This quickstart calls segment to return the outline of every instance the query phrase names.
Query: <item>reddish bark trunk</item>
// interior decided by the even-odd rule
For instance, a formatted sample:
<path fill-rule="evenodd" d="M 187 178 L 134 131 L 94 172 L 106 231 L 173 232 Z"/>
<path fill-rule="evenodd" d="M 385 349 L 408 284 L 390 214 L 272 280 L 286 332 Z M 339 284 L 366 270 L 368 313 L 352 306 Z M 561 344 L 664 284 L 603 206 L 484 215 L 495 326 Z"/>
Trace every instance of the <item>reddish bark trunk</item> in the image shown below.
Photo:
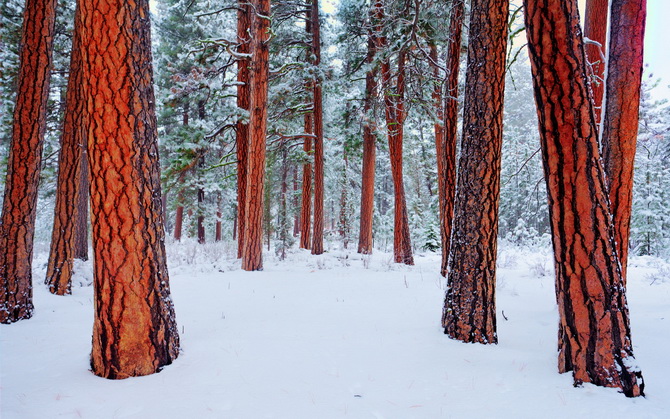
<path fill-rule="evenodd" d="M 632 202 L 634 159 L 635 159 L 639 112 L 641 81 L 643 69 L 643 55 L 646 12 L 646 0 L 612 0 L 612 6 L 608 67 L 606 105 L 602 139 L 603 158 L 606 177 L 609 182 L 609 196 L 614 224 L 615 240 L 621 264 L 624 283 L 626 279 Z"/>
<path fill-rule="evenodd" d="M 262 270 L 263 220 L 263 201 L 265 166 L 267 120 L 267 103 L 269 64 L 268 60 L 269 54 L 268 44 L 270 23 L 270 0 L 254 0 L 252 3 L 255 13 L 252 19 L 251 34 L 250 89 L 250 104 L 249 141 L 247 175 L 244 237 L 244 244 L 242 256 L 242 269 L 249 271 Z"/>
<path fill-rule="evenodd" d="M 299 213 L 297 209 L 299 205 L 298 192 L 298 173 L 297 168 L 294 167 L 293 174 L 293 201 L 294 215 L 293 236 L 296 237 L 300 234 L 300 217 Z"/>
<path fill-rule="evenodd" d="M 387 59 L 382 65 L 382 78 L 384 90 L 385 111 L 389 145 L 389 151 L 394 190 L 394 262 L 410 265 L 414 264 L 411 244 L 402 170 L 403 158 L 403 141 L 405 112 L 404 107 L 405 69 L 406 51 L 400 51 L 399 55 L 395 89 L 391 84 L 390 63 Z"/>
<path fill-rule="evenodd" d="M 630 328 L 625 291 L 616 249 L 604 174 L 598 149 L 596 120 L 589 97 L 586 60 L 578 20 L 577 0 L 525 0 L 526 24 L 537 106 L 545 176 L 547 187 L 556 272 L 556 292 L 559 311 L 559 372 L 573 371 L 575 385 L 585 382 L 608 387 L 619 387 L 629 397 L 642 395 L 644 386 L 641 373 L 635 365 L 630 336 Z"/>
<path fill-rule="evenodd" d="M 241 258 L 245 239 L 245 216 L 247 177 L 249 138 L 249 125 L 242 120 L 238 120 L 236 128 L 237 172 L 237 209 L 236 226 L 238 246 L 237 258 Z M 250 54 L 250 43 L 249 34 L 251 26 L 251 6 L 247 0 L 238 0 L 237 27 L 237 36 L 239 44 L 238 50 L 239 54 Z M 250 74 L 249 70 L 250 60 L 238 57 L 237 66 L 237 104 L 238 108 L 249 111 L 250 99 Z"/>
<path fill-rule="evenodd" d="M 94 292 L 95 306 L 91 367 L 94 374 L 107 378 L 118 379 L 155 373 L 173 361 L 179 354 L 179 340 L 171 297 L 165 255 L 156 122 L 155 114 L 148 0 L 131 2 L 92 0 L 81 3 L 82 81 L 83 96 L 87 98 L 86 121 L 91 179 L 91 205 L 94 252 Z"/>
<path fill-rule="evenodd" d="M 301 234 L 299 247 L 305 249 L 311 249 L 311 213 L 312 205 L 311 201 L 312 197 L 312 166 L 310 162 L 303 165 L 302 193 L 301 216 L 300 214 L 301 223 L 300 229 Z M 313 109 L 304 114 L 304 132 L 309 135 L 304 138 L 303 148 L 308 157 L 312 155 L 312 138 L 311 136 L 314 132 Z M 306 9 L 306 33 L 310 36 L 312 23 L 311 18 L 311 6 Z M 306 91 L 313 90 L 313 83 L 311 80 L 306 83 Z M 310 57 L 307 57 L 306 62 L 311 63 Z"/>
<path fill-rule="evenodd" d="M 374 118 L 372 107 L 376 86 L 377 69 L 369 69 L 366 74 L 363 131 L 363 152 L 361 194 L 360 227 L 358 249 L 358 253 L 371 254 L 373 250 L 373 227 L 375 167 L 376 153 L 376 142 Z M 379 40 L 377 34 L 381 33 L 380 22 L 383 15 L 383 6 L 380 0 L 377 0 L 369 12 L 371 29 L 368 38 L 368 48 L 366 62 L 369 66 L 373 62 Z"/>
<path fill-rule="evenodd" d="M 82 154 L 84 150 L 81 145 L 86 139 L 82 134 L 84 103 L 80 88 L 82 81 L 81 77 L 80 28 L 76 28 L 74 33 L 73 40 L 63 128 L 60 144 L 55 212 L 49 260 L 45 282 L 51 293 L 59 295 L 71 294 L 71 278 L 73 271 L 77 226 L 81 213 L 82 195 L 84 196 L 83 209 L 87 211 L 86 199 L 89 195 L 81 189 L 83 174 Z"/>
<path fill-rule="evenodd" d="M 314 78 L 313 85 L 314 132 L 315 136 L 314 141 L 314 218 L 313 227 L 314 231 L 312 239 L 312 254 L 319 255 L 324 252 L 323 240 L 324 228 L 324 144 L 323 121 L 322 81 L 317 71 Z M 312 0 L 311 10 L 312 48 L 313 65 L 317 68 L 320 64 L 321 53 L 320 38 L 319 5 L 318 0 Z"/>
<path fill-rule="evenodd" d="M 80 192 L 77 202 L 75 225 L 75 233 L 74 258 L 85 261 L 88 260 L 88 238 L 89 204 L 89 191 L 90 183 L 89 179 L 88 160 L 86 146 L 86 141 L 83 137 L 80 142 L 78 142 L 76 146 L 81 148 L 79 187 Z M 79 125 L 80 132 L 82 129 L 82 125 Z"/>
<path fill-rule="evenodd" d="M 464 1 L 460 0 L 453 3 L 449 27 L 450 40 L 447 49 L 446 101 L 442 101 L 438 95 L 433 95 L 438 104 L 438 117 L 444 116 L 442 120 L 444 124 L 439 135 L 439 123 L 435 126 L 436 140 L 438 183 L 438 194 L 441 238 L 442 248 L 442 258 L 440 272 L 443 277 L 447 275 L 450 250 L 456 183 L 456 153 L 458 122 L 458 84 L 464 8 Z M 440 115 L 439 110 L 444 102 L 444 115 Z M 433 71 L 437 71 L 436 65 Z"/>
<path fill-rule="evenodd" d="M 454 226 L 449 264 L 448 287 L 446 295 L 443 319 L 446 334 L 455 339 L 486 344 L 497 343 L 495 300 L 497 243 L 503 115 L 503 101 L 505 78 L 508 6 L 508 0 L 473 0 L 471 10 L 463 124 L 463 136 L 458 175 L 458 195 L 455 203 Z"/>
<path fill-rule="evenodd" d="M 0 323 L 8 324 L 31 317 L 34 309 L 32 299 L 32 259 L 38 185 L 41 165 L 41 157 L 46 121 L 46 113 L 52 55 L 57 0 L 26 0 L 24 14 L 16 102 L 13 119 L 12 141 L 10 145 L 8 166 L 0 225 Z"/>
<path fill-rule="evenodd" d="M 590 43 L 585 45 L 586 54 L 588 61 L 591 65 L 589 71 L 591 83 L 591 88 L 592 98 L 594 105 L 597 126 L 599 127 L 602 120 L 602 115 L 603 111 L 602 106 L 605 87 L 606 49 L 607 29 L 608 9 L 610 0 L 586 0 L 586 4 L 584 28 L 584 36 L 601 45 Z"/>

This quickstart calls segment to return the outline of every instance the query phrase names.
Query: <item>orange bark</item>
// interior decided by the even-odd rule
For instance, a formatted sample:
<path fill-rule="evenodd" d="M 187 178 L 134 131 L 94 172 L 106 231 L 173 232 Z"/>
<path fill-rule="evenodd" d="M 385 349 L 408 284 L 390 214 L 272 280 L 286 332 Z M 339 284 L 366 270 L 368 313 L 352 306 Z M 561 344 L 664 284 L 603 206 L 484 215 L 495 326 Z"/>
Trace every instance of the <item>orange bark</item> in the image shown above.
<path fill-rule="evenodd" d="M 399 51 L 395 89 L 391 85 L 390 63 L 387 59 L 381 66 L 384 93 L 385 111 L 389 145 L 389 151 L 394 189 L 394 262 L 414 265 L 412 250 L 403 179 L 403 142 L 405 111 L 404 106 L 405 72 L 406 51 Z"/>
<path fill-rule="evenodd" d="M 606 47 L 608 8 L 610 0 L 586 0 L 586 4 L 584 28 L 584 36 L 601 45 L 597 45 L 592 43 L 585 45 L 585 50 L 588 61 L 591 63 L 590 70 L 590 75 L 592 98 L 596 115 L 596 123 L 600 124 L 602 120 L 602 115 L 603 111 L 602 106 L 605 87 Z"/>
<path fill-rule="evenodd" d="M 86 122 L 91 180 L 91 206 L 94 253 L 94 317 L 91 362 L 92 373 L 106 378 L 118 379 L 155 373 L 173 361 L 179 354 L 179 341 L 166 266 L 153 81 L 148 0 L 137 2 L 92 0 L 80 3 L 81 11 L 77 27 L 81 28 L 82 62 L 82 92 L 86 100 Z"/>
<path fill-rule="evenodd" d="M 638 127 L 641 81 L 643 69 L 644 34 L 646 15 L 646 0 L 613 0 L 610 34 L 607 86 L 607 96 L 602 139 L 603 159 L 606 176 L 609 183 L 609 196 L 614 224 L 615 240 L 621 264 L 624 283 L 626 278 L 632 201 L 634 161 L 635 157 Z"/>
<path fill-rule="evenodd" d="M 51 293 L 59 295 L 71 294 L 71 278 L 73 271 L 73 261 L 75 254 L 76 230 L 78 221 L 81 216 L 87 219 L 87 215 L 80 212 L 87 210 L 86 200 L 88 193 L 82 190 L 82 155 L 84 151 L 80 145 L 84 143 L 85 138 L 82 134 L 84 104 L 80 88 L 82 81 L 81 76 L 80 29 L 74 31 L 63 129 L 60 145 L 55 213 L 50 254 L 45 283 L 47 284 Z M 82 195 L 84 196 L 83 209 L 81 203 Z M 79 6 L 75 12 L 79 14 Z M 80 19 L 75 20 L 80 23 Z"/>
<path fill-rule="evenodd" d="M 32 259 L 38 185 L 41 165 L 41 157 L 46 121 L 46 113 L 51 65 L 57 0 L 26 0 L 24 14 L 16 104 L 13 117 L 13 126 L 0 227 L 0 323 L 11 323 L 31 317 L 34 309 L 32 298 Z"/>
<path fill-rule="evenodd" d="M 443 112 L 440 112 L 443 105 L 441 91 L 433 93 L 438 112 L 438 118 L 442 118 L 443 126 L 438 123 L 435 127 L 438 181 L 438 192 L 441 240 L 442 244 L 442 258 L 440 272 L 442 276 L 446 276 L 448 268 L 448 262 L 450 250 L 456 182 L 456 154 L 458 119 L 458 84 L 464 8 L 464 1 L 460 0 L 453 3 L 449 27 L 450 38 L 447 49 L 447 60 L 446 99 Z M 437 62 L 437 55 L 435 50 L 432 54 L 433 61 Z M 434 73 L 439 69 L 434 66 Z"/>
<path fill-rule="evenodd" d="M 252 19 L 251 34 L 250 89 L 250 105 L 249 140 L 247 174 L 244 238 L 244 244 L 242 256 L 242 269 L 249 271 L 262 270 L 263 220 L 263 195 L 266 153 L 267 111 L 268 79 L 269 71 L 269 51 L 268 44 L 270 21 L 270 0 L 255 0 L 251 2 L 255 13 Z"/>
<path fill-rule="evenodd" d="M 312 193 L 312 164 L 307 162 L 303 165 L 302 188 L 302 197 L 300 221 L 301 223 L 300 229 L 301 233 L 299 247 L 303 249 L 311 249 L 311 243 Z M 304 114 L 304 132 L 308 135 L 304 137 L 303 149 L 308 157 L 312 155 L 312 135 L 314 132 L 314 118 L 313 109 Z M 306 8 L 306 21 L 305 25 L 307 34 L 311 35 L 311 28 L 312 24 L 311 13 L 311 7 Z M 313 90 L 313 81 L 309 80 L 306 84 L 307 90 Z M 307 57 L 307 62 L 310 63 L 311 59 Z"/>
<path fill-rule="evenodd" d="M 366 74 L 366 80 L 363 129 L 363 153 L 361 191 L 360 227 L 359 236 L 358 253 L 371 254 L 373 250 L 373 225 L 374 203 L 375 164 L 376 156 L 376 142 L 374 118 L 372 106 L 375 93 L 377 70 L 373 68 L 368 70 Z M 368 49 L 366 59 L 368 65 L 372 64 L 378 45 L 379 39 L 377 34 L 381 32 L 380 23 L 383 12 L 383 6 L 380 0 L 377 0 L 370 11 L 370 32 L 368 36 Z"/>
<path fill-rule="evenodd" d="M 237 228 L 238 252 L 237 257 L 241 259 L 245 238 L 245 215 L 248 155 L 249 139 L 249 125 L 242 120 L 238 120 L 236 128 L 237 174 Z M 237 36 L 239 44 L 238 50 L 239 54 L 249 54 L 250 50 L 249 34 L 251 22 L 251 14 L 249 1 L 244 0 L 238 0 L 237 27 Z M 249 59 L 238 58 L 237 65 L 238 72 L 237 77 L 238 84 L 237 89 L 237 106 L 241 109 L 249 111 L 250 91 Z"/>
<path fill-rule="evenodd" d="M 322 81 L 318 73 L 314 76 L 313 85 L 313 98 L 314 140 L 314 215 L 312 244 L 311 253 L 315 255 L 323 254 L 324 250 L 323 244 L 324 224 L 324 144 L 323 121 Z M 319 11 L 318 0 L 312 0 L 311 11 L 312 49 L 313 65 L 317 68 L 320 64 L 321 49 L 320 46 L 320 34 Z"/>
<path fill-rule="evenodd" d="M 459 194 L 456 198 L 454 214 L 454 226 L 449 264 L 448 287 L 445 300 L 443 319 L 446 334 L 455 339 L 486 344 L 497 343 L 495 299 L 497 243 L 503 113 L 503 101 L 505 78 L 508 0 L 473 0 L 471 10 L 463 124 L 463 137 L 458 174 L 458 188 Z"/>
<path fill-rule="evenodd" d="M 556 293 L 559 312 L 559 372 L 572 371 L 575 385 L 587 382 L 606 387 L 619 387 L 629 397 L 642 395 L 644 387 L 642 376 L 635 364 L 632 348 L 626 296 L 617 253 L 603 168 L 600 162 L 597 138 L 597 126 L 588 89 L 587 68 L 578 18 L 577 0 L 525 0 L 526 25 L 538 114 L 545 178 L 547 186 L 556 274 Z"/>

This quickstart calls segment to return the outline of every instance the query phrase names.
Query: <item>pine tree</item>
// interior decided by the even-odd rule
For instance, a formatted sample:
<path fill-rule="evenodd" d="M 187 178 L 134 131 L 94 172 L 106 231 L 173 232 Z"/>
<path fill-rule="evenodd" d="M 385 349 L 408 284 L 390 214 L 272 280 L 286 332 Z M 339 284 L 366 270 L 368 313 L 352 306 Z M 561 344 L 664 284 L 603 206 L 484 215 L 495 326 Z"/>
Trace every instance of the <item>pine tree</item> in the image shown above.
<path fill-rule="evenodd" d="M 37 195 L 46 122 L 50 74 L 57 2 L 53 0 L 43 1 L 27 0 L 25 4 L 16 100 L 14 111 L 12 137 L 0 224 L 0 323 L 11 323 L 31 317 L 34 309 L 32 299 L 32 261 Z"/>
<path fill-rule="evenodd" d="M 91 172 L 91 204 L 94 251 L 94 287 L 95 309 L 91 363 L 93 373 L 102 377 L 115 379 L 152 374 L 171 363 L 179 354 L 179 340 L 170 292 L 165 252 L 154 94 L 149 19 L 149 4 L 147 0 L 134 3 L 97 1 L 82 2 L 78 26 L 81 30 L 83 95 L 86 99 L 86 129 Z"/>
<path fill-rule="evenodd" d="M 458 194 L 456 198 L 447 290 L 443 316 L 443 326 L 450 337 L 466 342 L 497 343 L 495 300 L 498 212 L 500 185 L 502 131 L 507 37 L 507 20 L 509 5 L 508 0 L 474 0 L 471 9 L 468 54 L 468 68 L 466 79 L 462 145 L 458 171 Z"/>
<path fill-rule="evenodd" d="M 592 103 L 589 98 L 586 63 L 578 17 L 577 1 L 550 0 L 534 1 L 525 0 L 524 4 L 528 43 L 532 66 L 551 223 L 556 273 L 556 291 L 559 313 L 559 335 L 558 368 L 561 373 L 572 371 L 575 385 L 585 382 L 608 387 L 619 387 L 629 397 L 642 395 L 644 387 L 641 373 L 635 364 L 632 347 L 625 288 L 617 254 L 604 174 L 597 142 L 597 127 Z"/>

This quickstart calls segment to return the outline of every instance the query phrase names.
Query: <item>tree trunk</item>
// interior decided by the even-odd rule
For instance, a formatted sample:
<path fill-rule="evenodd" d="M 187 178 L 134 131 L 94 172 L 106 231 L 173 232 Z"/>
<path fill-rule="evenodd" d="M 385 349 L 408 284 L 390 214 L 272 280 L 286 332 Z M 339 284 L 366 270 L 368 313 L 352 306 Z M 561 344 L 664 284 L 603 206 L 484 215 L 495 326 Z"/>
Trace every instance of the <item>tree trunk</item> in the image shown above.
<path fill-rule="evenodd" d="M 376 156 L 376 137 L 374 132 L 375 126 L 374 122 L 375 118 L 373 111 L 373 100 L 375 95 L 377 70 L 371 67 L 366 74 L 366 81 L 364 105 L 363 136 L 363 152 L 361 194 L 360 227 L 358 249 L 358 253 L 365 254 L 371 254 L 373 250 L 373 225 L 374 203 L 375 164 Z M 380 22 L 383 15 L 383 6 L 380 0 L 377 0 L 370 11 L 370 31 L 368 37 L 368 49 L 366 59 L 368 65 L 372 65 L 376 52 L 377 45 L 379 41 L 378 34 L 381 33 Z"/>
<path fill-rule="evenodd" d="M 217 193 L 217 207 L 216 218 L 217 216 L 215 227 L 215 242 L 218 242 L 222 240 L 222 211 L 221 207 L 222 203 L 222 195 L 219 190 Z"/>
<path fill-rule="evenodd" d="M 300 234 L 300 217 L 299 213 L 297 209 L 299 205 L 298 192 L 298 172 L 296 167 L 294 167 L 293 174 L 293 205 L 294 215 L 293 236 L 296 237 Z"/>
<path fill-rule="evenodd" d="M 201 148 L 198 152 L 199 155 L 198 160 L 198 166 L 199 170 L 198 173 L 199 183 L 197 191 L 198 214 L 197 219 L 197 239 L 199 244 L 206 244 L 204 221 L 205 207 L 205 196 L 204 187 L 202 184 L 202 179 L 201 174 L 206 166 L 205 154 L 206 150 Z M 198 101 L 198 118 L 202 121 L 206 118 L 205 105 L 204 99 L 203 100 Z"/>
<path fill-rule="evenodd" d="M 301 224 L 300 230 L 301 234 L 299 247 L 303 249 L 311 249 L 311 210 L 312 206 L 311 202 L 312 196 L 312 164 L 308 162 L 303 165 L 302 193 L 301 216 L 300 214 Z M 304 132 L 308 135 L 304 137 L 303 149 L 309 158 L 312 154 L 312 138 L 311 136 L 314 132 L 313 108 L 304 114 Z M 306 21 L 305 25 L 307 34 L 311 35 L 312 30 L 311 7 L 306 7 Z M 313 81 L 309 80 L 306 84 L 306 90 L 313 90 Z M 307 63 L 312 63 L 309 55 L 306 59 Z M 309 53 L 311 56 L 311 49 Z"/>
<path fill-rule="evenodd" d="M 603 95 L 605 88 L 606 48 L 607 30 L 608 8 L 610 0 L 586 0 L 586 4 L 584 28 L 584 36 L 601 45 L 590 43 L 585 45 L 586 56 L 588 61 L 591 65 L 588 71 L 590 76 L 592 98 L 595 110 L 597 127 L 599 127 L 602 120 L 602 113 Z"/>
<path fill-rule="evenodd" d="M 90 183 L 89 178 L 88 161 L 85 138 L 80 138 L 80 141 L 75 146 L 81 148 L 79 187 L 79 195 L 76 206 L 75 233 L 74 254 L 74 258 L 84 261 L 88 260 L 88 247 L 89 199 L 89 191 Z M 83 129 L 83 125 L 79 123 L 78 128 L 81 133 Z"/>
<path fill-rule="evenodd" d="M 173 233 L 174 238 L 177 242 L 181 240 L 183 224 L 184 205 L 183 204 L 183 188 L 180 187 L 180 189 L 177 195 L 178 205 L 176 209 L 175 221 L 175 225 Z M 183 120 L 182 125 L 187 127 L 189 124 L 189 114 L 190 106 L 188 101 L 185 101 L 182 116 Z M 183 184 L 185 172 L 181 172 L 178 181 L 179 185 Z"/>
<path fill-rule="evenodd" d="M 77 26 L 81 28 L 83 96 L 87 98 L 86 121 L 91 179 L 91 206 L 94 253 L 94 317 L 91 367 L 94 374 L 111 379 L 118 379 L 155 373 L 173 361 L 179 354 L 179 340 L 170 292 L 165 254 L 152 65 L 148 0 L 133 3 L 92 0 L 81 3 L 81 16 Z"/>
<path fill-rule="evenodd" d="M 242 259 L 245 237 L 245 216 L 247 177 L 249 138 L 249 125 L 242 119 L 238 119 L 236 127 L 237 173 L 237 209 L 236 226 L 238 245 L 237 257 Z M 249 34 L 251 27 L 251 7 L 249 2 L 245 0 L 238 0 L 237 26 L 238 50 L 239 54 L 250 54 L 250 43 Z M 243 110 L 249 111 L 250 99 L 250 74 L 249 67 L 250 63 L 249 59 L 238 58 L 237 65 L 237 107 Z"/>
<path fill-rule="evenodd" d="M 313 228 L 314 230 L 312 241 L 311 253 L 318 256 L 324 252 L 323 242 L 324 226 L 324 145 L 323 120 L 322 79 L 317 71 L 314 77 L 313 86 L 314 132 L 315 136 L 314 141 L 314 216 Z M 312 0 L 311 10 L 312 47 L 313 67 L 319 68 L 321 55 L 320 36 L 319 7 L 318 0 Z"/>
<path fill-rule="evenodd" d="M 244 232 L 245 236 L 242 258 L 242 269 L 249 271 L 262 270 L 263 218 L 263 202 L 267 121 L 267 103 L 269 66 L 268 57 L 269 53 L 268 44 L 270 21 L 270 0 L 253 0 L 252 4 L 256 12 L 252 18 L 251 41 L 250 84 L 250 103 L 249 140 L 246 193 L 245 222 Z"/>
<path fill-rule="evenodd" d="M 384 89 L 384 94 L 386 121 L 388 133 L 389 151 L 394 190 L 394 262 L 414 265 L 410 236 L 403 177 L 403 141 L 405 112 L 404 108 L 405 70 L 406 51 L 399 52 L 395 90 L 391 85 L 390 63 L 387 58 L 382 65 L 382 77 Z"/>
<path fill-rule="evenodd" d="M 641 81 L 643 69 L 643 54 L 646 13 L 646 0 L 612 0 L 612 6 L 606 100 L 606 105 L 602 141 L 604 167 L 609 186 L 609 198 L 611 205 L 617 250 L 620 259 L 624 284 L 626 279 L 632 202 L 633 174 L 638 128 Z"/>
<path fill-rule="evenodd" d="M 438 123 L 435 128 L 436 134 L 437 165 L 438 175 L 438 197 L 442 248 L 441 275 L 446 276 L 447 274 L 451 240 L 456 183 L 456 153 L 458 122 L 458 84 L 464 8 L 464 1 L 460 0 L 453 3 L 448 31 L 450 38 L 447 49 L 446 101 L 442 102 L 441 98 L 435 97 L 440 100 L 438 108 L 444 104 L 442 135 L 438 137 Z M 436 65 L 434 71 L 438 71 Z"/>
<path fill-rule="evenodd" d="M 81 145 L 85 140 L 82 128 L 84 121 L 84 103 L 80 88 L 82 82 L 81 75 L 80 29 L 74 31 L 62 135 L 60 141 L 57 188 L 54 220 L 49 260 L 45 282 L 51 293 L 59 295 L 71 294 L 71 278 L 73 271 L 73 261 L 75 254 L 75 247 L 78 224 L 85 224 L 78 221 L 81 215 L 80 208 L 82 194 L 86 199 L 88 195 L 81 189 L 83 176 L 82 156 L 84 149 Z M 84 198 L 83 209 L 87 210 L 86 200 Z"/>
<path fill-rule="evenodd" d="M 34 309 L 32 298 L 32 259 L 38 185 L 41 166 L 41 156 L 46 123 L 46 114 L 55 24 L 56 0 L 26 0 L 22 33 L 22 46 L 19 58 L 20 62 L 17 81 L 16 105 L 14 109 L 12 139 L 10 144 L 8 165 L 0 226 L 0 323 L 8 324 L 31 317 Z"/>
<path fill-rule="evenodd" d="M 453 235 L 449 263 L 448 287 L 446 295 L 443 319 L 445 331 L 452 339 L 487 344 L 497 343 L 495 300 L 497 243 L 503 116 L 503 102 L 505 78 L 507 32 L 508 0 L 473 0 L 471 10 L 463 124 L 463 136 L 458 174 L 458 195 L 455 203 Z"/>
<path fill-rule="evenodd" d="M 589 97 L 586 60 L 578 20 L 577 0 L 525 0 L 526 24 L 539 122 L 545 177 L 547 186 L 556 272 L 556 292 L 559 311 L 559 372 L 573 371 L 575 385 L 587 382 L 606 387 L 620 387 L 628 397 L 643 395 L 642 373 L 636 368 L 631 344 L 627 302 L 615 242 L 603 171 L 598 150 L 596 120 Z"/>

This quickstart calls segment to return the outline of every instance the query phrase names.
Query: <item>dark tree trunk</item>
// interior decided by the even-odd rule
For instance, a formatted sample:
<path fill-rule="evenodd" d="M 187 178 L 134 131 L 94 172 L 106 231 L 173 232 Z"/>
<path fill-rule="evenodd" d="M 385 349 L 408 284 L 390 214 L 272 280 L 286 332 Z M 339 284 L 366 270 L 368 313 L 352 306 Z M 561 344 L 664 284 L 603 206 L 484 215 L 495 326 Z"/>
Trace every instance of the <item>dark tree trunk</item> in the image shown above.
<path fill-rule="evenodd" d="M 246 194 L 245 221 L 244 230 L 245 234 L 242 258 L 242 269 L 249 271 L 262 270 L 263 220 L 263 201 L 265 166 L 267 119 L 267 104 L 269 65 L 268 59 L 269 55 L 268 43 L 270 22 L 270 0 L 254 0 L 252 3 L 255 13 L 252 19 L 251 40 L 250 83 L 250 106 L 249 139 Z"/>
<path fill-rule="evenodd" d="M 323 121 L 322 81 L 317 72 L 313 84 L 314 134 L 314 216 L 313 228 L 314 230 L 312 241 L 311 253 L 315 255 L 321 255 L 324 251 L 323 243 L 324 225 L 324 144 Z M 320 33 L 319 10 L 318 0 L 312 0 L 311 10 L 312 48 L 313 65 L 317 68 L 320 64 L 321 51 L 320 42 Z"/>
<path fill-rule="evenodd" d="M 603 158 L 606 177 L 609 182 L 609 196 L 614 224 L 615 238 L 622 269 L 622 276 L 626 281 L 633 185 L 633 175 L 638 127 L 641 81 L 643 66 L 644 35 L 646 16 L 646 0 L 613 0 L 611 5 L 612 9 L 611 19 L 605 116 L 604 121 L 602 140 Z"/>
<path fill-rule="evenodd" d="M 74 32 L 62 135 L 60 141 L 57 188 L 54 219 L 49 260 L 45 282 L 51 293 L 59 295 L 71 294 L 71 278 L 73 271 L 73 262 L 75 255 L 75 248 L 78 224 L 86 224 L 87 218 L 85 213 L 83 223 L 79 222 L 83 194 L 83 210 L 87 211 L 86 199 L 89 195 L 81 189 L 83 176 L 82 156 L 84 149 L 81 145 L 86 140 L 83 134 L 82 127 L 84 122 L 83 107 L 83 99 L 80 88 L 82 82 L 81 73 L 80 33 L 82 29 L 77 28 Z"/>
<path fill-rule="evenodd" d="M 236 130 L 237 172 L 237 206 L 236 227 L 238 246 L 237 258 L 242 258 L 245 238 L 245 216 L 247 177 L 249 138 L 249 125 L 241 119 L 237 121 Z M 238 0 L 237 27 L 237 36 L 239 44 L 238 50 L 239 54 L 250 54 L 250 43 L 249 34 L 251 27 L 251 7 L 249 2 L 245 0 Z M 249 66 L 251 62 L 247 59 L 239 58 L 237 62 L 237 106 L 241 109 L 249 111 L 250 107 L 250 73 Z"/>
<path fill-rule="evenodd" d="M 95 305 L 91 360 L 92 373 L 106 378 L 118 379 L 155 373 L 173 361 L 179 354 L 179 339 L 170 292 L 165 253 L 156 121 L 155 115 L 148 0 L 133 3 L 92 0 L 81 3 L 81 16 L 77 26 L 81 28 L 83 96 L 87 98 L 86 118 L 91 184 L 92 234 L 94 250 L 94 293 Z"/>
<path fill-rule="evenodd" d="M 293 172 L 293 207 L 294 215 L 293 236 L 296 237 L 300 234 L 300 216 L 297 210 L 299 206 L 298 191 L 298 172 L 296 167 L 294 167 Z"/>
<path fill-rule="evenodd" d="M 41 166 L 41 158 L 46 122 L 46 114 L 55 24 L 57 0 L 26 0 L 23 23 L 16 103 L 14 110 L 12 135 L 0 226 L 0 323 L 8 324 L 31 317 L 34 309 L 32 298 L 32 259 L 38 185 Z"/>
<path fill-rule="evenodd" d="M 495 300 L 498 212 L 499 205 L 504 84 L 507 32 L 508 0 L 473 0 L 471 10 L 463 124 L 463 136 L 458 175 L 458 195 L 455 203 L 453 235 L 449 262 L 448 289 L 446 295 L 443 319 L 445 331 L 452 339 L 487 344 L 497 343 Z"/>
<path fill-rule="evenodd" d="M 206 242 L 204 221 L 205 205 L 204 206 L 205 198 L 204 186 L 199 183 L 197 191 L 197 202 L 198 206 L 197 217 L 197 239 L 199 244 L 205 244 Z M 199 152 L 198 165 L 200 175 L 206 166 L 205 155 L 206 150 L 202 149 Z M 206 116 L 205 107 L 205 102 L 202 100 L 198 102 L 198 117 L 200 120 L 204 120 Z M 203 178 L 199 175 L 199 179 L 201 183 Z"/>
<path fill-rule="evenodd" d="M 175 240 L 180 242 L 182 234 L 183 224 L 184 205 L 183 192 L 181 188 L 177 195 L 178 205 L 176 209 L 175 220 L 175 224 L 173 234 Z M 188 100 L 184 104 L 182 116 L 182 122 L 183 126 L 189 126 L 189 116 L 190 106 Z M 178 180 L 179 185 L 183 184 L 184 180 L 185 172 L 182 172 L 179 177 Z"/>
<path fill-rule="evenodd" d="M 311 238 L 312 182 L 312 163 L 306 162 L 303 166 L 302 189 L 301 218 L 301 226 L 300 228 L 301 234 L 299 247 L 303 249 L 311 249 Z M 314 132 L 314 123 L 313 108 L 304 114 L 304 131 L 306 135 L 304 139 L 303 149 L 309 158 L 312 154 L 312 135 Z M 311 7 L 306 7 L 306 21 L 305 25 L 307 34 L 311 35 L 312 30 Z M 306 84 L 306 91 L 313 91 L 313 81 L 309 80 Z M 308 64 L 312 62 L 308 55 L 307 60 Z"/>
<path fill-rule="evenodd" d="M 592 100 L 593 100 L 596 117 L 596 121 L 598 128 L 602 120 L 602 113 L 603 96 L 605 88 L 606 48 L 608 11 L 610 0 L 586 0 L 586 4 L 584 28 L 584 36 L 601 45 L 590 43 L 585 45 L 587 59 L 591 64 L 589 71 L 591 83 Z"/>
<path fill-rule="evenodd" d="M 88 249 L 89 199 L 89 191 L 90 183 L 89 179 L 88 160 L 86 146 L 86 140 L 82 137 L 76 146 L 81 148 L 79 187 L 79 195 L 76 206 L 75 233 L 74 254 L 74 258 L 85 261 L 88 260 Z M 82 125 L 78 125 L 80 133 L 83 130 Z M 165 215 L 165 208 L 163 212 Z"/>
<path fill-rule="evenodd" d="M 526 24 L 537 106 L 545 176 L 547 186 L 556 272 L 556 292 L 559 311 L 559 372 L 573 371 L 575 385 L 585 382 L 608 387 L 619 387 L 629 397 L 642 395 L 644 386 L 641 373 L 636 367 L 631 344 L 627 302 L 615 242 L 603 170 L 598 149 L 596 121 L 589 95 L 585 54 L 578 19 L 577 0 L 525 0 Z"/>
<path fill-rule="evenodd" d="M 438 174 L 438 192 L 441 239 L 442 249 L 442 258 L 440 272 L 443 277 L 447 275 L 453 220 L 453 216 L 456 185 L 456 153 L 458 122 L 458 84 L 464 8 L 464 1 L 460 0 L 453 3 L 449 27 L 450 40 L 447 49 L 447 56 L 446 99 L 444 103 L 444 107 L 442 135 L 438 137 L 438 124 L 435 128 L 436 132 L 437 166 Z M 438 110 L 443 103 L 438 96 L 439 102 Z"/>

